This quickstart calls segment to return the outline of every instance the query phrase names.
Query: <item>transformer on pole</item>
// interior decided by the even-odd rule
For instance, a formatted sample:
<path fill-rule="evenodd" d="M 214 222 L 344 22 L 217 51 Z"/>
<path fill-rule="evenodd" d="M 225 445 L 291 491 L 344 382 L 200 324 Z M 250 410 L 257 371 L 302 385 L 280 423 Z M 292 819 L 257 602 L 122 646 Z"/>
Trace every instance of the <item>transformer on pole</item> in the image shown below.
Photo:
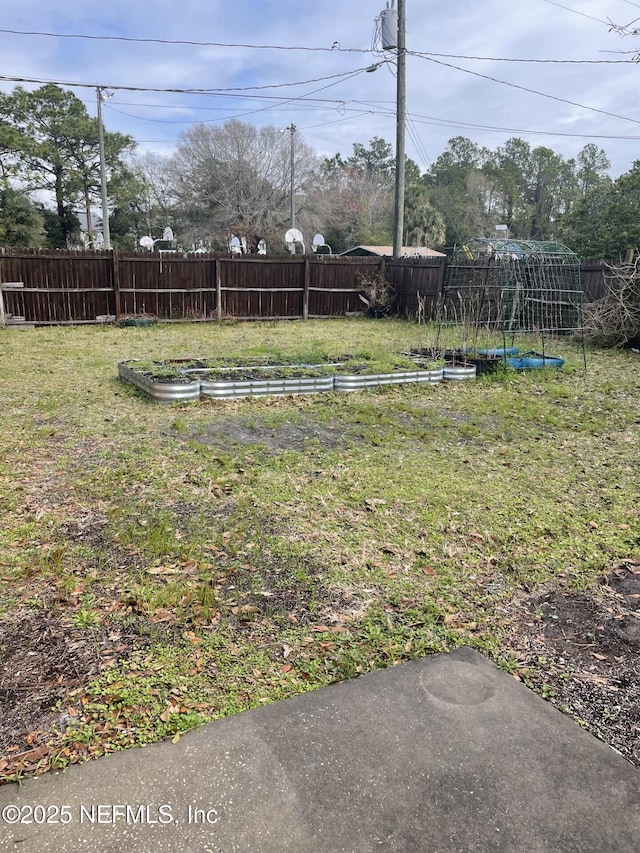
<path fill-rule="evenodd" d="M 391 2 L 387 2 L 387 7 L 382 12 L 380 17 L 381 27 L 382 46 L 384 50 L 395 50 L 398 45 L 398 14 L 395 5 L 395 0 L 391 0 Z"/>

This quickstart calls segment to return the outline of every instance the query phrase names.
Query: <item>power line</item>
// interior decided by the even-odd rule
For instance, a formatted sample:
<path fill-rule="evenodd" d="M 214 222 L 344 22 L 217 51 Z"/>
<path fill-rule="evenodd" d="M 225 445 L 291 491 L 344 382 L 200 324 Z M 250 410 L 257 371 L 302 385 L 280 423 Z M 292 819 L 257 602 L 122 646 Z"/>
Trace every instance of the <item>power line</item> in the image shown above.
<path fill-rule="evenodd" d="M 88 34 L 64 33 L 57 33 L 42 31 L 28 31 L 8 29 L 0 29 L 0 33 L 24 36 L 35 36 L 64 39 L 74 39 L 100 41 L 110 41 L 132 43 L 141 43 L 186 46 L 218 47 L 239 49 L 293 51 L 322 52 L 371 53 L 370 49 L 343 48 L 336 44 L 331 47 L 324 47 L 272 45 L 221 43 L 190 40 L 176 40 L 153 38 L 117 36 L 108 36 Z"/>
<path fill-rule="evenodd" d="M 265 108 L 243 112 L 240 106 L 236 108 L 234 115 L 221 117 L 188 119 L 180 120 L 158 119 L 129 113 L 118 108 L 126 105 L 119 102 L 117 107 L 110 103 L 105 105 L 105 109 L 136 120 L 154 123 L 183 125 L 206 124 L 229 120 L 258 112 L 265 111 Z M 323 105 L 295 105 L 297 110 L 301 106 L 308 112 L 328 110 L 334 111 L 338 108 L 344 109 L 353 114 L 373 114 L 373 110 L 348 110 L 342 107 L 343 101 L 330 101 Z M 192 108 L 174 106 L 168 107 L 161 105 L 149 105 L 140 104 L 136 106 L 151 107 L 159 109 L 177 109 L 191 111 Z M 224 112 L 228 112 L 233 108 L 227 107 L 214 108 L 202 107 L 192 109 L 208 110 L 215 109 Z M 281 105 L 277 102 L 267 109 L 276 109 Z M 384 111 L 379 115 L 387 115 Z M 304 130 L 301 126 L 298 130 Z M 86 104 L 92 101 L 85 101 Z"/>
<path fill-rule="evenodd" d="M 336 80 L 340 78 L 346 77 L 362 71 L 368 71 L 370 67 L 362 67 L 353 71 L 343 72 L 336 74 L 300 81 L 244 87 L 231 87 L 214 90 L 217 92 L 225 93 L 257 91 L 271 89 L 299 86 L 306 85 L 317 82 L 322 82 L 328 80 Z"/>
<path fill-rule="evenodd" d="M 356 120 L 364 116 L 372 114 L 369 110 L 352 110 L 352 115 L 344 116 L 336 120 L 308 126 L 296 128 L 299 131 L 303 131 L 329 126 L 347 121 Z M 139 139 L 137 144 L 174 144 L 173 139 Z M 233 135 L 232 140 L 245 139 L 249 137 Z M 280 136 L 283 131 L 278 130 L 269 135 Z"/>
<path fill-rule="evenodd" d="M 128 102 L 117 100 L 118 107 L 138 107 L 150 109 L 177 110 L 190 113 L 197 111 L 212 112 L 216 111 L 220 112 L 229 110 L 230 106 L 186 106 L 182 104 L 174 104 L 134 102 Z M 311 103 L 302 105 L 305 110 L 332 109 L 347 103 L 342 100 L 320 99 L 309 99 Z M 204 97 L 219 97 L 229 100 L 237 99 L 242 101 L 261 100 L 276 100 L 275 96 L 241 95 L 222 95 L 216 96 L 212 95 Z M 80 99 L 87 104 L 93 104 L 93 99 L 89 100 Z M 315 100 L 322 104 L 326 103 L 326 106 L 315 106 Z M 131 116 L 137 118 L 142 116 Z"/>
<path fill-rule="evenodd" d="M 199 123 L 214 123 L 228 120 L 231 118 L 239 118 L 283 107 L 294 103 L 299 100 L 307 99 L 312 95 L 325 90 L 367 71 L 364 67 L 346 75 L 339 75 L 341 79 L 330 83 L 327 85 L 311 91 L 299 97 L 291 97 L 274 104 L 248 111 L 232 116 L 205 120 Z M 193 124 L 198 123 L 191 121 L 155 119 L 135 116 L 119 110 L 113 107 L 108 107 L 114 111 L 128 117 L 150 122 L 169 124 Z M 336 103 L 344 103 L 340 101 Z"/>
<path fill-rule="evenodd" d="M 484 125 L 476 123 L 465 122 L 460 120 L 452 120 L 412 113 L 411 118 L 415 124 L 424 124 L 439 127 L 447 127 L 474 130 L 532 135 L 565 137 L 570 138 L 623 140 L 628 141 L 637 141 L 640 136 L 607 134 L 586 134 L 566 132 L 560 132 L 538 129 L 537 130 Z M 374 106 L 377 102 L 354 101 L 351 103 L 372 106 L 371 114 L 381 115 L 391 117 L 395 114 L 393 110 L 383 111 Z"/>
<path fill-rule="evenodd" d="M 351 74 L 341 80 L 333 82 L 307 93 L 299 98 L 306 98 L 319 92 L 323 91 L 336 85 L 340 82 L 345 82 L 357 76 L 362 73 L 366 73 L 368 69 L 364 68 L 351 73 Z M 241 116 L 254 114 L 271 110 L 280 107 L 286 106 L 295 102 L 299 99 L 296 96 L 285 100 L 278 104 L 270 105 L 266 107 L 241 114 Z"/>
<path fill-rule="evenodd" d="M 19 83 L 31 83 L 43 85 L 51 84 L 63 87 L 96 89 L 99 84 L 101 88 L 114 91 L 145 92 L 196 95 L 221 96 L 228 95 L 229 90 L 222 89 L 180 88 L 168 88 L 133 86 L 57 80 L 31 77 L 22 77 L 10 75 L 0 75 L 0 81 Z M 345 72 L 345 80 L 367 71 L 367 66 L 352 72 Z M 337 99 L 308 99 L 333 103 L 343 103 Z M 272 99 L 276 99 L 276 96 L 264 96 L 254 95 L 245 97 Z M 288 100 L 305 100 L 307 96 L 300 96 Z"/>
<path fill-rule="evenodd" d="M 158 124 L 179 125 L 211 124 L 230 120 L 272 109 L 277 109 L 281 103 L 276 103 L 268 106 L 253 110 L 248 110 L 238 107 L 233 115 L 221 116 L 210 118 L 177 120 L 163 119 L 159 119 L 133 114 L 117 108 L 111 104 L 105 105 L 105 109 L 123 116 L 139 121 L 154 123 Z M 306 109 L 313 111 L 325 109 L 335 110 L 335 104 L 328 106 L 312 106 L 306 107 Z M 233 108 L 228 107 L 219 109 L 224 112 L 228 112 Z"/>
<path fill-rule="evenodd" d="M 190 106 L 186 107 L 182 104 L 171 104 L 135 102 L 117 101 L 118 105 L 122 106 L 148 108 L 170 110 L 178 110 L 191 112 L 198 111 L 226 111 L 230 108 L 226 106 Z M 253 96 L 246 95 L 242 96 L 230 96 L 230 98 L 237 97 L 243 100 L 251 100 L 261 96 Z M 83 103 L 93 103 L 93 100 L 87 100 Z M 223 95 L 219 97 L 227 97 Z"/>
<path fill-rule="evenodd" d="M 240 96 L 229 96 L 229 100 L 237 99 L 241 103 L 235 107 L 228 104 L 218 107 L 197 107 L 153 105 L 138 104 L 137 106 L 162 110 L 169 109 L 177 109 L 187 113 L 197 110 L 238 113 L 247 110 L 247 104 L 241 105 L 246 101 L 256 100 L 262 103 L 266 102 L 271 103 L 275 109 L 284 101 L 274 98 L 263 98 Z M 177 120 L 155 118 L 122 110 L 119 108 L 128 104 L 117 102 L 117 107 L 112 104 L 105 105 L 108 109 L 136 120 L 169 125 L 180 125 L 200 123 L 204 124 L 224 120 L 218 117 L 188 118 Z M 296 104 L 296 109 L 308 112 L 314 112 L 318 110 L 337 110 L 344 102 L 339 100 L 319 99 L 307 99 L 304 103 Z M 84 101 L 89 105 L 92 101 Z"/>
<path fill-rule="evenodd" d="M 602 20 L 585 13 L 581 12 L 577 10 L 563 5 L 559 3 L 554 0 L 543 0 L 543 2 L 546 2 L 557 7 L 581 16 L 599 23 L 601 23 L 608 27 L 611 26 L 611 22 Z"/>
<path fill-rule="evenodd" d="M 590 64 L 594 65 L 605 64 L 637 64 L 634 60 L 630 59 L 620 60 L 601 60 L 579 59 L 547 59 L 525 58 L 513 58 L 480 56 L 460 55 L 441 53 L 413 51 L 408 51 L 409 55 L 425 58 L 436 57 L 469 60 L 499 62 L 511 63 L 552 64 Z"/>
<path fill-rule="evenodd" d="M 544 129 L 528 129 L 485 125 L 424 115 L 413 112 L 408 115 L 408 120 L 414 124 L 418 124 L 494 132 L 502 132 L 526 135 L 553 136 L 570 138 L 636 141 L 639 136 L 616 134 L 596 134 L 561 132 Z M 356 109 L 346 106 L 343 101 L 323 99 L 320 104 L 296 104 L 297 109 L 303 107 L 308 110 L 335 110 L 337 105 L 350 114 L 332 122 L 298 128 L 301 131 L 338 123 L 367 115 L 376 115 L 391 118 L 395 117 L 395 111 L 392 107 L 386 108 L 384 104 L 392 105 L 394 101 L 369 101 L 351 100 L 352 105 L 365 107 L 365 109 Z M 147 104 L 136 102 L 118 102 L 118 106 L 135 106 L 158 109 L 162 109 L 227 111 L 229 107 L 206 107 L 200 106 L 186 107 L 178 105 L 156 104 Z M 117 108 L 112 104 L 105 104 L 105 108 L 134 119 L 158 123 L 195 124 L 207 124 L 208 120 L 188 120 L 176 122 L 159 120 L 131 114 Z M 426 161 L 430 160 L 423 147 L 418 153 Z M 211 121 L 225 121 L 238 115 L 213 119 Z M 248 96 L 252 99 L 261 99 L 266 96 Z M 152 142 L 158 140 L 146 140 Z"/>
<path fill-rule="evenodd" d="M 417 152 L 419 157 L 421 158 L 426 167 L 429 162 L 429 158 L 422 142 L 419 132 L 415 125 L 412 114 L 407 113 L 407 128 Z"/>
<path fill-rule="evenodd" d="M 536 90 L 517 84 L 457 66 L 428 56 L 423 56 L 425 60 L 484 79 L 522 91 L 590 111 L 595 113 L 604 115 L 637 124 L 640 124 L 640 120 L 612 113 L 608 111 L 592 107 L 557 96 Z"/>
<path fill-rule="evenodd" d="M 460 121 L 450 121 L 438 119 L 430 120 L 414 116 L 415 123 L 443 127 L 447 127 L 492 132 L 509 133 L 527 135 L 549 136 L 584 139 L 593 139 L 635 141 L 640 140 L 640 136 L 626 135 L 596 134 L 586 134 L 540 130 L 521 129 L 505 127 L 490 126 L 468 123 Z"/>

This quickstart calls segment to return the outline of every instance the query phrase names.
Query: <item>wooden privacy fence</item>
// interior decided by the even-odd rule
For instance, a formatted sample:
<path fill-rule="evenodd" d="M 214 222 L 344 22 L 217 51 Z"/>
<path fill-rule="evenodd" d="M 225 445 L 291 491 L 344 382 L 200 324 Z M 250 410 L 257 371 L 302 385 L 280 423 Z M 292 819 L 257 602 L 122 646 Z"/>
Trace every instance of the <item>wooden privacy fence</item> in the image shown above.
<path fill-rule="evenodd" d="M 594 302 L 604 297 L 607 292 L 605 277 L 607 270 L 607 264 L 601 260 L 584 260 L 581 265 L 581 276 L 585 302 Z"/>
<path fill-rule="evenodd" d="M 138 315 L 152 315 L 162 320 L 281 319 L 333 317 L 361 313 L 364 309 L 365 280 L 383 275 L 395 289 L 395 311 L 402 317 L 418 313 L 418 294 L 425 304 L 425 319 L 433 318 L 443 284 L 448 259 L 443 257 L 391 259 L 372 257 L 347 258 L 322 256 L 236 257 L 218 253 L 189 255 L 152 253 L 37 250 L 0 250 L 0 297 L 8 321 L 47 324 L 67 324 L 98 323 Z M 589 286 L 588 299 L 597 298 L 603 288 L 602 265 L 591 263 L 582 274 Z"/>
<path fill-rule="evenodd" d="M 147 313 L 163 320 L 212 320 L 228 318 L 273 319 L 328 317 L 360 313 L 364 310 L 362 278 L 380 272 L 383 259 L 302 256 L 268 257 L 234 257 L 218 254 L 191 255 L 108 252 L 22 251 L 6 250 L 0 254 L 0 282 L 23 283 L 23 288 L 3 291 L 6 316 L 37 324 L 94 323 Z"/>
<path fill-rule="evenodd" d="M 424 302 L 425 310 L 424 315 L 425 319 L 434 319 L 438 300 L 442 290 L 447 260 L 444 256 L 424 259 L 404 258 L 400 260 L 386 260 L 386 277 L 395 290 L 395 310 L 401 316 L 415 316 L 418 312 L 418 294 Z"/>

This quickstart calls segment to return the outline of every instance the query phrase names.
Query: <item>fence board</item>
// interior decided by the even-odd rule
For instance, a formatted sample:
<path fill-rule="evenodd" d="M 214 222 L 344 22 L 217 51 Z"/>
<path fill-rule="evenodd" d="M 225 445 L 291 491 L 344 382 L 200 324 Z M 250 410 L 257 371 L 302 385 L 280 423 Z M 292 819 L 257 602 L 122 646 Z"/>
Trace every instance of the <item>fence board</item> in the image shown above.
<path fill-rule="evenodd" d="M 10 294 L 6 299 L 6 313 L 24 317 L 27 322 L 94 322 L 99 315 L 113 315 L 115 311 L 113 284 L 113 265 L 111 253 L 97 252 L 54 252 L 50 250 L 13 252 L 6 250 L 0 253 L 0 280 L 22 280 L 25 286 L 23 292 Z"/>
<path fill-rule="evenodd" d="M 4 293 L 6 314 L 24 317 L 27 322 L 46 324 L 101 322 L 105 317 L 150 314 L 167 321 L 192 320 L 207 321 L 227 317 L 252 319 L 269 318 L 334 317 L 363 312 L 365 306 L 360 297 L 367 278 L 385 275 L 396 291 L 395 309 L 400 316 L 416 315 L 419 295 L 425 299 L 425 319 L 433 318 L 447 267 L 446 258 L 407 258 L 400 260 L 366 257 L 350 258 L 326 256 L 235 257 L 224 253 L 189 255 L 112 251 L 114 252 L 0 249 L 0 282 L 22 281 L 25 288 Z M 582 277 L 587 302 L 605 294 L 603 261 L 584 262 Z M 468 276 L 487 275 L 484 266 L 469 262 Z"/>
<path fill-rule="evenodd" d="M 607 291 L 605 276 L 607 269 L 607 264 L 603 261 L 593 261 L 589 260 L 582 263 L 581 268 L 581 275 L 584 294 L 585 302 L 591 302 L 596 301 L 604 297 Z"/>
<path fill-rule="evenodd" d="M 442 291 L 447 258 L 417 259 L 407 258 L 399 260 L 387 260 L 386 265 L 386 274 L 395 291 L 395 310 L 402 316 L 415 316 L 418 311 L 418 295 L 425 303 L 425 319 L 431 319 L 435 316 L 436 306 Z"/>

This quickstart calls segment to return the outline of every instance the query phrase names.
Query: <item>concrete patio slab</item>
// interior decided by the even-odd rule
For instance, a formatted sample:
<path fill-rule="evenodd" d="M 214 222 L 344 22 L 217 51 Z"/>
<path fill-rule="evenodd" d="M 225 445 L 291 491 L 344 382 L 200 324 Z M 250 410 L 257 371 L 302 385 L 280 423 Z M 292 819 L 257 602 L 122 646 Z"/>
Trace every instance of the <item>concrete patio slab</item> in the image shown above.
<path fill-rule="evenodd" d="M 472 650 L 461 650 L 406 664 L 219 721 L 183 736 L 177 744 L 164 743 L 113 755 L 71 769 L 0 789 L 0 848 L 28 853 L 92 851 L 120 853 L 284 853 L 372 853 L 376 851 L 446 853 L 501 851 L 532 853 L 636 853 L 640 848 L 640 772 L 561 713 Z"/>

